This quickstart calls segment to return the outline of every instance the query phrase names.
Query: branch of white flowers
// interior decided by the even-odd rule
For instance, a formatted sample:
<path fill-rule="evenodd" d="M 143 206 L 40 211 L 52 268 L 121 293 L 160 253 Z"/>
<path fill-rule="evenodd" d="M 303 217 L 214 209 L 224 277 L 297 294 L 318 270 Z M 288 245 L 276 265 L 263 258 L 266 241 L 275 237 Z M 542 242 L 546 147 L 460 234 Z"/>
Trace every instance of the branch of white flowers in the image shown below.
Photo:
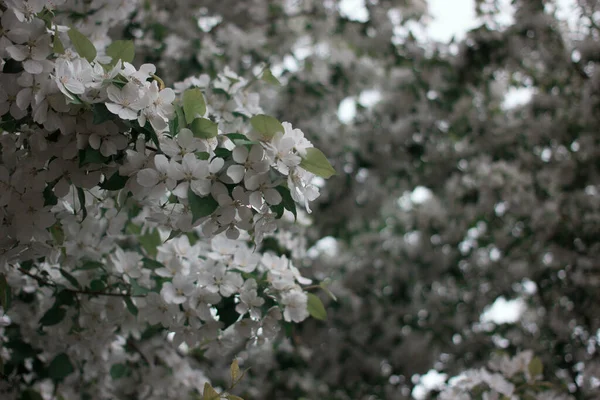
<path fill-rule="evenodd" d="M 125 297 L 146 297 L 146 295 L 141 294 L 137 295 L 129 293 L 130 292 L 122 293 L 95 291 L 78 289 L 74 289 L 64 288 L 63 290 L 76 294 L 81 294 L 93 296 L 102 296 Z M 16 268 L 22 273 L 32 278 L 37 281 L 40 286 L 45 286 L 55 288 L 57 288 L 57 284 L 49 280 L 43 278 L 37 275 L 33 274 L 26 270 L 20 267 Z"/>

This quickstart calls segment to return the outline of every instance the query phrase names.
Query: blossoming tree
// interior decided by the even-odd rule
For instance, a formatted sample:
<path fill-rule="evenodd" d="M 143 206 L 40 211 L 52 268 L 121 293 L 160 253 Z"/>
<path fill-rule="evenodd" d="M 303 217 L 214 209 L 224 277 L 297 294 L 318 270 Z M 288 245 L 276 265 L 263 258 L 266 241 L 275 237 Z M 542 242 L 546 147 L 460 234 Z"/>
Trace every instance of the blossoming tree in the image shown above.
<path fill-rule="evenodd" d="M 409 28 L 423 22 L 428 10 L 423 1 L 365 0 L 364 9 L 349 15 L 342 1 L 299 1 L 1 0 L 0 5 L 0 203 L 2 223 L 0 234 L 0 399 L 265 399 L 334 398 L 546 399 L 593 398 L 598 394 L 598 281 L 598 139 L 598 12 L 594 1 L 579 1 L 577 28 L 562 24 L 551 1 L 514 0 L 514 22 L 501 26 L 495 1 L 476 1 L 483 25 L 451 45 L 418 41 Z M 518 324 L 492 323 L 479 316 L 499 295 L 518 300 L 525 310 Z M 508 87 L 528 87 L 535 93 L 529 103 L 509 109 L 501 103 Z M 358 99 L 357 115 L 350 124 L 338 120 L 339 103 Z M 434 368 L 444 380 L 427 394 L 419 377 Z M 361 99 L 371 92 L 380 98 L 375 105 Z M 409 195 L 417 185 L 424 196 Z"/>

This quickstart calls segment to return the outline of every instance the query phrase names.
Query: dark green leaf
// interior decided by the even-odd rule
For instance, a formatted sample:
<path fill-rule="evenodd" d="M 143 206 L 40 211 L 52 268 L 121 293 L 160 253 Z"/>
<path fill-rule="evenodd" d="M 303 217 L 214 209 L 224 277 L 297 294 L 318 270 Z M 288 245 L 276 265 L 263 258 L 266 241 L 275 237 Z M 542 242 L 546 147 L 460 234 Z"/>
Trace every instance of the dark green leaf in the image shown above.
<path fill-rule="evenodd" d="M 0 305 L 4 310 L 4 312 L 10 308 L 11 302 L 11 289 L 8 283 L 4 274 L 0 274 Z"/>
<path fill-rule="evenodd" d="M 159 268 L 164 268 L 164 265 L 161 263 L 152 259 L 148 258 L 143 258 L 142 260 L 144 268 L 150 269 L 153 270 Z"/>
<path fill-rule="evenodd" d="M 96 292 L 102 292 L 106 287 L 106 285 L 104 281 L 100 279 L 95 279 L 91 281 L 89 287 L 91 291 Z"/>
<path fill-rule="evenodd" d="M 99 150 L 94 149 L 90 147 L 88 147 L 79 151 L 79 167 L 89 164 L 103 164 L 110 160 L 110 158 L 106 157 L 101 154 Z"/>
<path fill-rule="evenodd" d="M 225 159 L 231 156 L 231 151 L 224 148 L 216 148 L 214 152 L 216 157 L 219 157 Z"/>
<path fill-rule="evenodd" d="M 158 230 L 154 229 L 152 231 L 143 235 L 140 235 L 138 239 L 140 244 L 149 256 L 155 257 L 157 253 L 157 249 L 162 243 Z"/>
<path fill-rule="evenodd" d="M 19 400 L 44 400 L 44 398 L 36 391 L 32 389 L 25 389 L 21 394 L 19 398 Z"/>
<path fill-rule="evenodd" d="M 75 269 L 76 270 L 86 270 L 99 269 L 103 269 L 104 265 L 103 263 L 95 261 L 86 261 L 82 266 Z"/>
<path fill-rule="evenodd" d="M 282 202 L 281 203 L 285 209 L 289 210 L 293 214 L 296 219 L 297 217 L 296 203 L 291 196 L 289 189 L 283 186 L 277 186 L 275 189 L 279 192 L 282 198 Z"/>
<path fill-rule="evenodd" d="M 45 188 L 43 192 L 44 200 L 44 206 L 49 206 L 58 204 L 58 199 L 56 195 L 54 194 L 53 189 L 53 185 L 48 184 Z"/>
<path fill-rule="evenodd" d="M 190 188 L 188 191 L 188 198 L 189 204 L 192 214 L 192 222 L 195 222 L 199 219 L 211 215 L 218 207 L 218 202 L 210 195 L 205 197 L 201 197 L 195 194 Z"/>
<path fill-rule="evenodd" d="M 80 287 L 79 283 L 75 277 L 73 275 L 61 268 L 59 270 L 62 276 L 72 285 L 76 288 L 78 288 Z"/>
<path fill-rule="evenodd" d="M 78 199 L 80 203 L 82 214 L 82 221 L 86 219 L 87 215 L 87 212 L 85 200 L 85 194 L 83 190 L 83 189 L 78 187 L 77 189 Z"/>
<path fill-rule="evenodd" d="M 112 379 L 119 379 L 127 375 L 129 371 L 129 369 L 125 364 L 119 363 L 111 366 L 110 371 L 110 375 Z"/>
<path fill-rule="evenodd" d="M 56 304 L 48 310 L 42 317 L 39 322 L 42 326 L 52 326 L 57 324 L 61 322 L 64 318 L 66 314 L 66 310 Z"/>
<path fill-rule="evenodd" d="M 134 305 L 132 299 L 129 297 L 127 296 L 123 298 L 123 299 L 129 312 L 133 315 L 136 316 L 138 315 L 138 308 Z"/>
<path fill-rule="evenodd" d="M 75 370 L 67 354 L 61 353 L 54 358 L 48 367 L 48 374 L 51 379 L 55 381 L 60 381 L 62 380 L 75 371 Z"/>
<path fill-rule="evenodd" d="M 101 124 L 105 122 L 113 119 L 114 115 L 108 110 L 104 104 L 100 103 L 97 103 L 92 105 L 93 119 L 93 124 Z"/>
<path fill-rule="evenodd" d="M 144 287 L 140 286 L 136 280 L 134 279 L 130 279 L 131 289 L 131 295 L 136 296 L 144 295 L 150 292 L 150 290 Z"/>
<path fill-rule="evenodd" d="M 117 170 L 111 177 L 107 179 L 99 185 L 100 188 L 105 190 L 114 191 L 124 188 L 129 178 L 129 177 L 125 176 L 121 176 Z"/>

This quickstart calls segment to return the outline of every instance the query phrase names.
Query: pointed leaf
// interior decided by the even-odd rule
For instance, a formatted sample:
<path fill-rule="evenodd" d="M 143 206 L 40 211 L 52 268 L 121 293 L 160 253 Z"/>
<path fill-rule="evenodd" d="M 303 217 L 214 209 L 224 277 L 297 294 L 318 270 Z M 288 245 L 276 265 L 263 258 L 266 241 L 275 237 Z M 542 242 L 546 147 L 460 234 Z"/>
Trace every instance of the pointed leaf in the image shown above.
<path fill-rule="evenodd" d="M 79 283 L 75 277 L 64 269 L 60 268 L 59 270 L 62 276 L 72 285 L 76 288 L 78 288 L 80 287 Z"/>
<path fill-rule="evenodd" d="M 106 49 L 106 54 L 112 58 L 111 64 L 116 64 L 118 60 L 125 62 L 131 63 L 134 59 L 135 53 L 135 49 L 133 41 L 127 40 L 118 40 L 111 43 Z"/>
<path fill-rule="evenodd" d="M 531 378 L 535 378 L 542 374 L 543 372 L 543 365 L 539 357 L 534 357 L 530 362 L 528 366 L 528 370 L 531 377 Z"/>
<path fill-rule="evenodd" d="M 75 371 L 75 370 L 67 354 L 61 353 L 54 358 L 48 367 L 48 373 L 49 377 L 55 381 L 59 381 L 62 380 Z"/>
<path fill-rule="evenodd" d="M 205 139 L 216 137 L 218 134 L 218 125 L 210 120 L 205 118 L 195 118 L 190 125 L 190 129 L 193 133 L 194 137 Z"/>
<path fill-rule="evenodd" d="M 308 298 L 307 307 L 309 313 L 313 318 L 321 320 L 326 320 L 327 316 L 327 313 L 319 297 L 311 293 L 307 293 Z"/>
<path fill-rule="evenodd" d="M 206 197 L 201 197 L 196 194 L 190 189 L 188 191 L 188 200 L 189 204 L 192 214 L 192 222 L 195 222 L 199 219 L 211 215 L 218 207 L 218 202 L 210 195 Z"/>
<path fill-rule="evenodd" d="M 10 307 L 11 299 L 11 289 L 8 283 L 4 274 L 0 274 L 0 305 L 3 309 L 5 313 L 6 311 Z"/>
<path fill-rule="evenodd" d="M 316 175 L 326 179 L 336 174 L 335 169 L 331 165 L 324 154 L 318 149 L 313 147 L 307 149 L 306 156 L 301 160 L 300 166 L 306 170 Z"/>
<path fill-rule="evenodd" d="M 191 89 L 187 89 L 183 94 L 183 108 L 186 122 L 189 124 L 195 119 L 199 117 L 203 117 L 206 112 L 206 107 L 203 95 L 200 89 L 196 88 Z"/>
<path fill-rule="evenodd" d="M 216 400 L 220 397 L 218 392 L 207 382 L 206 382 L 204 386 L 203 396 L 203 400 Z"/>
<path fill-rule="evenodd" d="M 240 378 L 241 374 L 239 366 L 237 359 L 236 360 L 235 358 L 230 367 L 231 385 L 232 386 L 234 386 Z"/>
<path fill-rule="evenodd" d="M 276 118 L 264 114 L 260 114 L 251 118 L 250 121 L 251 124 L 254 129 L 261 134 L 261 137 L 265 140 L 269 140 L 278 132 L 284 132 L 284 129 L 282 125 Z"/>
<path fill-rule="evenodd" d="M 53 306 L 43 315 L 39 322 L 42 326 L 52 326 L 57 324 L 61 322 L 64 318 L 66 314 L 66 310 L 59 306 Z"/>
<path fill-rule="evenodd" d="M 67 33 L 75 49 L 80 56 L 86 59 L 91 63 L 96 57 L 97 52 L 92 42 L 84 35 L 73 27 Z"/>
<path fill-rule="evenodd" d="M 272 85 L 279 86 L 281 85 L 280 81 L 273 75 L 271 70 L 268 68 L 264 70 L 261 79 L 264 81 Z"/>
<path fill-rule="evenodd" d="M 119 190 L 124 188 L 129 178 L 128 176 L 121 176 L 117 170 L 111 177 L 107 179 L 99 185 L 100 188 L 105 190 L 114 191 Z"/>

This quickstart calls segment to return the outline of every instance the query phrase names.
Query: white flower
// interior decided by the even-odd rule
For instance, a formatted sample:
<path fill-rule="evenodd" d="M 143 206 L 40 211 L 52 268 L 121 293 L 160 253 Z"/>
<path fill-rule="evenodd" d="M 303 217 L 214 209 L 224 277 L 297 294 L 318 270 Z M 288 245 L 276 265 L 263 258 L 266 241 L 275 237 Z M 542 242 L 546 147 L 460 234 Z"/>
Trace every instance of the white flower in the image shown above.
<path fill-rule="evenodd" d="M 132 120 L 137 119 L 139 111 L 147 105 L 147 100 L 143 95 L 142 91 L 136 83 L 132 82 L 128 82 L 121 89 L 114 85 L 109 86 L 106 91 L 111 102 L 107 102 L 106 105 L 107 109 L 114 114 L 117 114 L 121 119 Z"/>
<path fill-rule="evenodd" d="M 282 200 L 281 194 L 277 190 L 272 187 L 276 186 L 270 181 L 268 174 L 261 174 L 259 175 L 254 175 L 245 180 L 245 185 L 248 190 L 251 191 L 249 198 L 250 205 L 252 205 L 255 209 L 260 210 L 263 205 L 263 198 L 270 205 L 278 205 Z"/>
<path fill-rule="evenodd" d="M 275 169 L 285 175 L 288 175 L 290 169 L 299 165 L 301 161 L 301 157 L 294 153 L 293 151 L 296 144 L 293 137 L 284 135 L 284 132 L 277 132 L 273 137 L 270 142 L 266 144 L 267 153 L 275 164 Z"/>
<path fill-rule="evenodd" d="M 207 149 L 204 143 L 199 139 L 195 137 L 190 129 L 185 128 L 180 130 L 175 139 L 173 139 L 166 137 L 161 138 L 161 150 L 174 161 L 180 161 L 187 154 L 192 154 L 198 152 L 206 152 Z"/>
<path fill-rule="evenodd" d="M 237 164 L 231 165 L 227 170 L 227 174 L 233 183 L 237 183 L 246 177 L 246 179 L 258 174 L 266 173 L 269 168 L 269 161 L 264 156 L 264 151 L 260 145 L 253 145 L 250 152 L 244 144 L 243 146 L 237 146 L 232 152 L 232 157 Z"/>
<path fill-rule="evenodd" d="M 160 293 L 165 302 L 171 304 L 180 304 L 184 303 L 187 299 L 194 291 L 196 287 L 192 281 L 191 281 L 189 276 L 180 275 L 176 275 L 171 282 L 164 283 Z"/>
<path fill-rule="evenodd" d="M 211 182 L 208 178 L 210 173 L 209 170 L 209 162 L 205 160 L 200 160 L 193 154 L 189 153 L 184 156 L 181 164 L 177 163 L 173 163 L 174 167 L 177 168 L 182 177 L 181 180 L 182 180 L 172 192 L 177 196 L 181 198 L 188 198 L 188 189 L 191 189 L 196 194 L 200 196 L 204 196 L 210 193 L 211 186 Z"/>
<path fill-rule="evenodd" d="M 249 311 L 251 318 L 259 319 L 261 315 L 259 307 L 261 307 L 264 303 L 264 298 L 258 297 L 257 290 L 257 282 L 253 279 L 248 279 L 241 288 L 239 297 L 240 301 L 237 305 L 235 309 L 239 314 L 243 315 Z"/>
<path fill-rule="evenodd" d="M 138 172 L 137 176 L 137 180 L 140 185 L 151 190 L 151 197 L 160 197 L 165 191 L 174 189 L 178 180 L 183 179 L 183 173 L 168 160 L 164 155 L 159 154 L 154 157 L 154 164 L 155 168 L 147 168 Z"/>
<path fill-rule="evenodd" d="M 55 80 L 60 91 L 66 95 L 69 99 L 73 99 L 72 93 L 78 95 L 85 93 L 86 85 L 92 81 L 92 67 L 86 59 L 81 58 L 77 58 L 72 61 L 60 58 L 56 60 L 55 67 Z"/>
<path fill-rule="evenodd" d="M 307 308 L 307 302 L 308 298 L 305 292 L 297 290 L 292 290 L 287 292 L 282 293 L 281 298 L 281 304 L 285 306 L 284 313 L 283 313 L 285 321 L 301 322 L 309 316 Z"/>
<path fill-rule="evenodd" d="M 141 277 L 142 273 L 142 255 L 137 252 L 128 251 L 124 251 L 120 248 L 117 248 L 114 254 L 110 254 L 110 258 L 114 266 L 117 271 L 126 275 L 132 278 L 137 278 Z"/>

